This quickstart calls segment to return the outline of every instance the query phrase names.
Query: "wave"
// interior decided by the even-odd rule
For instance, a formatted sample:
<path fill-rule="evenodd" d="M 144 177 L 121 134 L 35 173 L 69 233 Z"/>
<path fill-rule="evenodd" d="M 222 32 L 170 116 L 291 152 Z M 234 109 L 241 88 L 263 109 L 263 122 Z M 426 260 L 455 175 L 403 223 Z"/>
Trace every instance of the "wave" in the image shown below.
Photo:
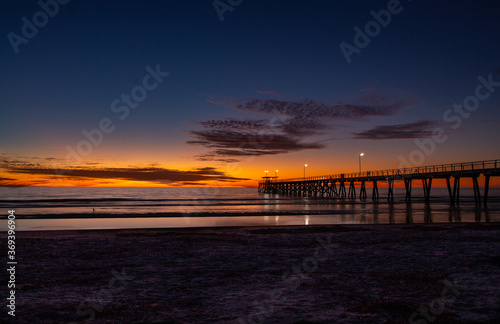
<path fill-rule="evenodd" d="M 19 219 L 56 219 L 93 218 L 134 218 L 187 217 L 237 217 L 260 216 L 268 216 L 272 217 L 281 216 L 311 216 L 316 215 L 347 216 L 352 215 L 371 216 L 375 216 L 391 214 L 417 214 L 426 211 L 422 209 L 408 211 L 407 209 L 389 208 L 381 208 L 372 210 L 363 210 L 361 214 L 359 209 L 349 209 L 333 210 L 329 209 L 309 210 L 292 210 L 270 211 L 229 211 L 225 212 L 221 211 L 213 212 L 206 211 L 194 212 L 161 212 L 139 213 L 132 212 L 130 213 L 83 213 L 47 214 L 31 214 L 15 215 Z M 450 212 L 450 208 L 432 208 L 433 213 L 446 213 Z M 458 210 L 452 212 L 461 212 Z"/>

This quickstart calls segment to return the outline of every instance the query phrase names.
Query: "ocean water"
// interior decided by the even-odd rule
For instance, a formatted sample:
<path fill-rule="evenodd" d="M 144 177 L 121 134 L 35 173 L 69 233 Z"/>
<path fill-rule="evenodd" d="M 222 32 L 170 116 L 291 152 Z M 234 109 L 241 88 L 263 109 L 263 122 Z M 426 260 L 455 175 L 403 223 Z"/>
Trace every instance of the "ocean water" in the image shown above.
<path fill-rule="evenodd" d="M 0 188 L 0 210 L 3 215 L 0 225 L 5 230 L 8 210 L 15 210 L 17 230 L 101 229 L 114 228 L 208 227 L 213 226 L 260 226 L 342 224 L 368 224 L 470 222 L 500 222 L 500 188 L 491 188 L 487 207 L 476 207 L 472 189 L 461 188 L 460 206 L 451 207 L 446 188 L 433 188 L 431 192 L 431 203 L 426 205 L 423 196 L 423 189 L 414 186 L 412 202 L 407 204 L 404 198 L 404 188 L 395 188 L 395 203 L 389 203 L 385 198 L 387 188 L 379 188 L 381 198 L 374 204 L 370 198 L 364 201 L 318 198 L 265 194 L 258 193 L 256 188 L 225 188 L 217 187 L 195 188 L 83 188 L 79 187 L 63 188 L 31 187 L 12 188 L 6 187 Z M 370 197 L 371 189 L 366 188 Z"/>

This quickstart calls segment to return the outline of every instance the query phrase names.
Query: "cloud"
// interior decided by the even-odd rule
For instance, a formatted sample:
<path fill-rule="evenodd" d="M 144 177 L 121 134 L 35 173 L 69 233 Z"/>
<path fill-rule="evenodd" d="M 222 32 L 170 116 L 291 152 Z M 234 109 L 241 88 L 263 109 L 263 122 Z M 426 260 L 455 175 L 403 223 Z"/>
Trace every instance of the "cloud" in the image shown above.
<path fill-rule="evenodd" d="M 246 178 L 239 178 L 230 176 L 223 172 L 211 167 L 198 168 L 186 171 L 184 170 L 168 169 L 159 167 L 143 167 L 109 168 L 73 167 L 67 167 L 59 168 L 51 166 L 34 165 L 28 162 L 21 164 L 18 160 L 16 164 L 6 163 L 0 165 L 8 174 L 17 174 L 40 175 L 51 176 L 54 178 L 63 177 L 67 180 L 89 180 L 104 179 L 136 181 L 143 181 L 159 183 L 193 183 L 203 181 L 233 181 L 250 180 Z M 0 181 L 5 180 L 16 180 L 14 179 L 0 178 Z"/>
<path fill-rule="evenodd" d="M 341 102 L 327 103 L 306 99 L 299 101 L 293 101 L 270 99 L 255 99 L 239 100 L 232 98 L 207 97 L 207 101 L 220 105 L 228 106 L 238 111 L 251 115 L 261 115 L 256 118 L 229 119 L 201 121 L 193 123 L 205 129 L 188 131 L 193 139 L 186 142 L 189 144 L 200 145 L 210 149 L 210 152 L 197 156 L 198 160 L 207 161 L 236 162 L 238 157 L 282 154 L 311 149 L 320 149 L 325 147 L 325 141 L 318 138 L 334 128 L 333 123 L 341 121 L 362 121 L 369 117 L 385 117 L 394 115 L 411 104 L 402 100 L 390 99 L 372 89 L 365 89 L 362 96 L 354 103 L 345 103 Z M 259 94 L 280 95 L 270 90 L 259 90 Z"/>
<path fill-rule="evenodd" d="M 23 186 L 19 184 L 16 184 L 16 179 L 8 178 L 6 178 L 0 177 L 0 187 L 14 187 Z"/>
<path fill-rule="evenodd" d="M 298 119 L 307 119 L 324 118 L 333 120 L 337 119 L 346 120 L 356 120 L 363 117 L 390 116 L 398 112 L 401 108 L 405 107 L 405 103 L 400 101 L 391 101 L 380 95 L 375 94 L 361 98 L 359 104 L 351 104 L 341 103 L 328 104 L 307 99 L 298 102 L 269 99 L 265 100 L 257 99 L 253 99 L 246 102 L 237 104 L 235 109 L 242 111 L 262 113 L 263 114 L 279 116 L 285 116 Z"/>
<path fill-rule="evenodd" d="M 281 97 L 286 96 L 286 95 L 270 90 L 258 90 L 257 93 L 265 95 L 269 95 L 277 97 Z"/>
<path fill-rule="evenodd" d="M 205 127 L 203 128 L 222 129 L 226 130 L 229 129 L 245 129 L 249 130 L 264 129 L 268 129 L 269 127 L 267 124 L 268 121 L 266 119 L 256 120 L 243 120 L 230 119 L 226 120 L 213 120 L 197 122 L 194 123 Z"/>
<path fill-rule="evenodd" d="M 281 120 L 279 127 L 283 132 L 289 135 L 302 137 L 314 135 L 321 134 L 321 131 L 330 128 L 325 123 L 321 122 L 317 119 L 299 118 L 296 117 L 285 120 Z"/>
<path fill-rule="evenodd" d="M 275 127 L 284 133 L 293 136 L 298 136 L 302 137 L 322 134 L 324 130 L 332 129 L 331 123 L 337 121 L 360 121 L 369 117 L 385 117 L 394 115 L 409 104 L 402 101 L 394 100 L 390 100 L 378 93 L 371 93 L 360 98 L 358 103 L 352 104 L 348 104 L 340 102 L 328 104 L 307 99 L 300 101 L 286 101 L 269 99 L 265 100 L 258 99 L 254 99 L 241 103 L 236 104 L 234 108 L 241 111 L 269 115 L 273 116 L 272 120 Z"/>
<path fill-rule="evenodd" d="M 202 154 L 204 155 L 199 155 L 197 158 L 198 161 L 213 161 L 227 163 L 235 163 L 240 161 L 238 159 L 230 158 L 224 158 L 218 157 L 214 154 Z"/>
<path fill-rule="evenodd" d="M 399 139 L 420 138 L 432 136 L 434 128 L 435 128 L 441 124 L 435 121 L 428 121 L 424 120 L 420 121 L 411 123 L 390 125 L 378 126 L 368 130 L 362 132 L 356 133 L 351 133 L 354 135 L 354 139 L 365 139 L 376 140 L 395 139 Z"/>
<path fill-rule="evenodd" d="M 206 159 L 212 156 L 239 156 L 268 155 L 278 154 L 308 149 L 316 149 L 324 147 L 321 143 L 307 143 L 293 137 L 282 134 L 265 133 L 261 133 L 254 131 L 225 129 L 227 130 L 214 130 L 192 131 L 188 132 L 196 139 L 186 142 L 190 144 L 198 144 L 213 149 L 212 154 L 202 156 Z"/>

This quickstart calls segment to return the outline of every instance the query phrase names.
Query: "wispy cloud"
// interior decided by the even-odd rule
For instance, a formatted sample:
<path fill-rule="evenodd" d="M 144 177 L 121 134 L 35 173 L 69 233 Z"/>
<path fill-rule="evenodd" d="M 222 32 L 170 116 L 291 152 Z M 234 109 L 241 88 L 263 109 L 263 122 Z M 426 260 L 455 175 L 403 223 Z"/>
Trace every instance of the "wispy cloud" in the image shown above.
<path fill-rule="evenodd" d="M 207 156 L 240 156 L 263 155 L 272 155 L 308 149 L 313 149 L 322 148 L 324 145 L 317 143 L 311 143 L 303 142 L 299 139 L 281 134 L 263 133 L 259 133 L 255 131 L 225 129 L 227 130 L 215 130 L 214 129 L 199 131 L 193 131 L 187 132 L 197 139 L 187 142 L 190 144 L 198 144 L 213 149 L 212 154 Z M 207 158 L 206 154 L 203 158 Z"/>
<path fill-rule="evenodd" d="M 193 123 L 207 128 L 228 130 L 229 129 L 243 129 L 250 130 L 265 129 L 269 129 L 268 120 L 264 119 L 256 120 L 243 120 L 230 119 L 226 120 L 211 120 L 197 122 Z"/>
<path fill-rule="evenodd" d="M 372 95 L 370 96 L 361 98 L 361 104 L 350 104 L 342 103 L 328 104 L 307 99 L 298 102 L 290 101 L 284 101 L 271 99 L 265 100 L 257 99 L 253 99 L 246 102 L 237 104 L 235 108 L 241 111 L 254 112 L 270 115 L 280 115 L 300 119 L 306 119 L 325 118 L 333 120 L 356 120 L 363 117 L 390 116 L 398 112 L 401 108 L 405 107 L 405 103 L 400 101 L 391 101 L 381 96 Z"/>
<path fill-rule="evenodd" d="M 265 95 L 269 95 L 277 97 L 283 97 L 287 95 L 283 94 L 270 90 L 258 90 L 257 93 Z"/>
<path fill-rule="evenodd" d="M 240 161 L 238 159 L 230 158 L 224 158 L 218 157 L 214 154 L 205 154 L 203 155 L 199 155 L 197 158 L 198 161 L 209 161 L 213 162 L 213 161 L 217 162 L 230 163 L 235 163 Z"/>
<path fill-rule="evenodd" d="M 345 103 L 341 102 L 327 103 L 306 99 L 299 101 L 254 98 L 243 100 L 211 97 L 206 99 L 210 102 L 231 107 L 236 110 L 254 116 L 258 114 L 258 118 L 250 118 L 200 121 L 193 123 L 205 129 L 188 131 L 193 138 L 188 144 L 200 145 L 210 149 L 210 152 L 198 156 L 199 160 L 208 161 L 220 160 L 226 162 L 234 162 L 243 156 L 272 155 L 311 149 L 320 149 L 325 147 L 325 141 L 318 138 L 327 132 L 333 130 L 335 122 L 352 121 L 362 121 L 370 117 L 383 117 L 392 116 L 412 103 L 401 100 L 390 99 L 371 89 L 363 92 L 363 96 L 353 103 Z M 267 90 L 257 91 L 262 94 L 278 95 L 274 91 Z"/>
<path fill-rule="evenodd" d="M 440 122 L 423 120 L 417 122 L 401 124 L 377 126 L 371 129 L 357 133 L 352 133 L 355 139 L 385 140 L 386 139 L 399 139 L 420 138 L 432 136 L 434 128 L 440 126 Z"/>

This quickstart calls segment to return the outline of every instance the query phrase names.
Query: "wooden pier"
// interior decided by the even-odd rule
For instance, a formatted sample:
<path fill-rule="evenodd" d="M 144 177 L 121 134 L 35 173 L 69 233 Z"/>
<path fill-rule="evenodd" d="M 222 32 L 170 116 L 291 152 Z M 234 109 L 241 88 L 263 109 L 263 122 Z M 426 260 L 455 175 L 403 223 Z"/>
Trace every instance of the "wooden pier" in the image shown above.
<path fill-rule="evenodd" d="M 432 183 L 433 179 L 445 179 L 446 181 L 451 205 L 459 204 L 461 179 L 466 178 L 472 179 L 476 205 L 487 205 L 490 179 L 491 177 L 500 176 L 500 160 L 483 161 L 437 165 L 412 168 L 395 169 L 376 171 L 370 171 L 354 173 L 345 173 L 311 177 L 278 180 L 277 177 L 264 177 L 259 183 L 258 192 L 266 193 L 292 195 L 323 198 L 356 199 L 367 200 L 366 182 L 372 182 L 372 188 L 371 198 L 376 202 L 379 198 L 379 192 L 378 183 L 383 181 L 388 183 L 387 200 L 394 201 L 394 181 L 403 181 L 406 190 L 405 201 L 411 201 L 413 184 L 414 180 L 422 180 L 425 202 L 430 202 Z M 481 175 L 486 178 L 482 197 L 478 179 Z M 359 193 L 355 192 L 357 183 L 359 188 Z"/>

